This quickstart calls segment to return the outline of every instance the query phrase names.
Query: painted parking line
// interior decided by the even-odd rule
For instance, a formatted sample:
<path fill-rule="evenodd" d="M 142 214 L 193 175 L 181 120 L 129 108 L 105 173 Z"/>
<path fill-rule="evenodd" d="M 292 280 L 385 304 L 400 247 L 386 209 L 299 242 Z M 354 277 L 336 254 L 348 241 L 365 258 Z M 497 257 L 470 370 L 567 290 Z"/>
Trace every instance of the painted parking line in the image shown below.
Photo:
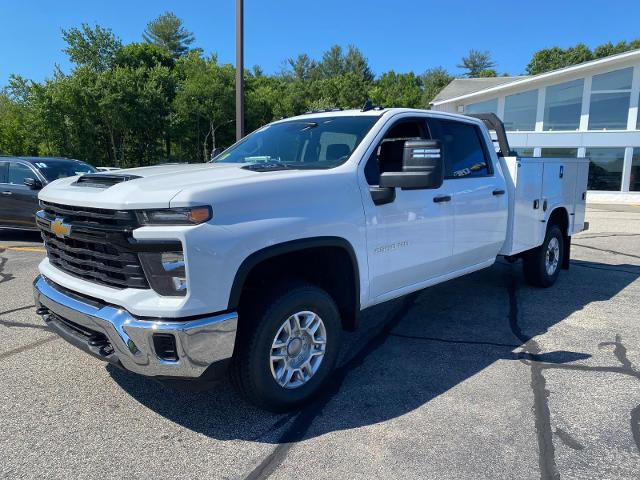
<path fill-rule="evenodd" d="M 31 252 L 46 253 L 45 249 L 41 247 L 16 247 L 18 246 L 12 247 L 11 246 L 4 249 L 12 251 L 28 252 Z"/>

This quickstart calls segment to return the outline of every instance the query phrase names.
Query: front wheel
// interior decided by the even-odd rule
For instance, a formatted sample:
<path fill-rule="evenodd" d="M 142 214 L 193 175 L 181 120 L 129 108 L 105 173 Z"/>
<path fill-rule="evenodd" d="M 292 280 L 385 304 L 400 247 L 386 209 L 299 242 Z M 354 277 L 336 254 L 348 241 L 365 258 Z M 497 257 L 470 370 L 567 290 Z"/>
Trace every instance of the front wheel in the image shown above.
<path fill-rule="evenodd" d="M 292 409 L 307 401 L 322 388 L 334 366 L 338 355 L 341 333 L 340 315 L 333 299 L 323 289 L 305 284 L 283 286 L 255 301 L 242 320 L 244 327 L 238 332 L 241 336 L 232 368 L 232 379 L 242 394 L 255 404 L 269 410 L 280 411 Z"/>
<path fill-rule="evenodd" d="M 532 285 L 545 288 L 553 285 L 557 279 L 563 262 L 565 252 L 564 239 L 562 232 L 557 225 L 552 225 L 547 231 L 543 244 L 539 247 L 528 252 L 523 259 L 523 270 L 526 282 Z"/>

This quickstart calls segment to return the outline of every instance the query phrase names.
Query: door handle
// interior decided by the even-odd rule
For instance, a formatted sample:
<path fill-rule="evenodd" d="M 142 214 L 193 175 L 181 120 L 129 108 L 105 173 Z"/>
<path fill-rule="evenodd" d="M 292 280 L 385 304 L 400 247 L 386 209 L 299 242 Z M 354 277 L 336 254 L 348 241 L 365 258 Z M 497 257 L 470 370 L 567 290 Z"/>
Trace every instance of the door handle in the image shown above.
<path fill-rule="evenodd" d="M 3 195 L 8 196 L 12 195 L 13 192 L 9 191 L 4 191 L 0 193 Z"/>
<path fill-rule="evenodd" d="M 493 189 L 492 195 L 496 196 L 503 195 L 506 193 L 505 190 L 501 189 L 495 189 L 494 191 Z"/>
<path fill-rule="evenodd" d="M 445 195 L 441 196 L 438 196 L 433 198 L 433 202 L 436 203 L 440 203 L 447 202 L 451 201 L 451 196 L 449 195 Z"/>

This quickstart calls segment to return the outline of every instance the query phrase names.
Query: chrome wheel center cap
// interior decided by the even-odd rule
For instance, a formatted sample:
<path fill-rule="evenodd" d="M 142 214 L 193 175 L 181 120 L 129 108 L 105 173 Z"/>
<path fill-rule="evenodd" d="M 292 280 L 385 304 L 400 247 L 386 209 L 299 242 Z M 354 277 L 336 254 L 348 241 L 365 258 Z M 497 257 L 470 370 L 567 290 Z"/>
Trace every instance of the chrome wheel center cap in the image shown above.
<path fill-rule="evenodd" d="M 290 357 L 296 357 L 300 352 L 302 348 L 303 344 L 302 338 L 296 337 L 289 342 L 287 348 L 287 352 Z"/>

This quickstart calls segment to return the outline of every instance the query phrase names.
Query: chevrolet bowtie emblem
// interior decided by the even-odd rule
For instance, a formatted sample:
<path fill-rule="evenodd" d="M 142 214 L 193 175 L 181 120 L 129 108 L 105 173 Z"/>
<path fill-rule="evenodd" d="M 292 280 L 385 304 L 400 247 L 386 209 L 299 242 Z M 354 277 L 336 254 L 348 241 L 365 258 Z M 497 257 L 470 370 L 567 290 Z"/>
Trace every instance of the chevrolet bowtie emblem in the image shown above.
<path fill-rule="evenodd" d="M 56 218 L 51 224 L 51 231 L 58 237 L 62 239 L 70 235 L 71 231 L 71 225 L 65 224 L 62 218 Z"/>

